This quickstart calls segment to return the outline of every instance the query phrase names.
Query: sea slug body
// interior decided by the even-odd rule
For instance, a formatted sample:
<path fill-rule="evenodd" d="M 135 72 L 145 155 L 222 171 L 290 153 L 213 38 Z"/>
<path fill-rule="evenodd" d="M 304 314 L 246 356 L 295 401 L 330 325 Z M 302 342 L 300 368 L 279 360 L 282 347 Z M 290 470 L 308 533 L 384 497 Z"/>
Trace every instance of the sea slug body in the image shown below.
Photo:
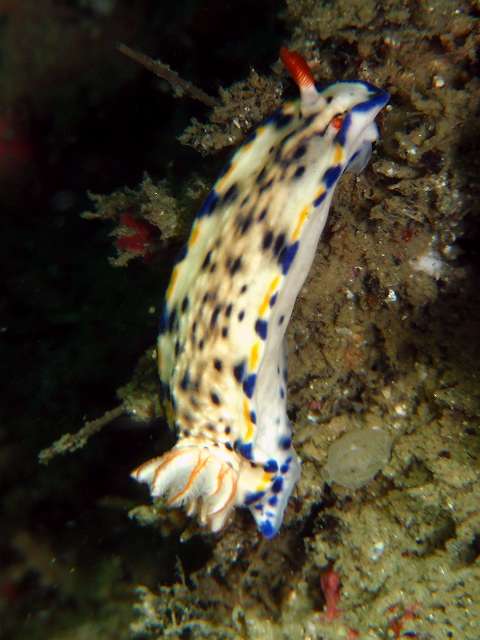
<path fill-rule="evenodd" d="M 282 49 L 281 58 L 300 88 L 300 100 L 286 103 L 250 134 L 225 167 L 197 215 L 187 245 L 174 266 L 161 319 L 157 350 L 159 373 L 170 423 L 178 432 L 178 441 L 172 450 L 139 466 L 132 476 L 150 486 L 152 497 L 165 496 L 171 506 L 185 505 L 188 515 L 194 515 L 214 532 L 222 528 L 235 506 L 248 506 L 263 536 L 271 539 L 279 530 L 289 497 L 300 475 L 300 463 L 292 446 L 291 429 L 286 409 L 287 370 L 284 335 L 298 294 L 309 271 L 326 219 L 336 184 L 345 170 L 361 171 L 367 163 L 378 132 L 374 119 L 390 98 L 387 93 L 367 83 L 358 81 L 338 82 L 322 89 L 318 88 L 305 61 L 297 53 Z"/>

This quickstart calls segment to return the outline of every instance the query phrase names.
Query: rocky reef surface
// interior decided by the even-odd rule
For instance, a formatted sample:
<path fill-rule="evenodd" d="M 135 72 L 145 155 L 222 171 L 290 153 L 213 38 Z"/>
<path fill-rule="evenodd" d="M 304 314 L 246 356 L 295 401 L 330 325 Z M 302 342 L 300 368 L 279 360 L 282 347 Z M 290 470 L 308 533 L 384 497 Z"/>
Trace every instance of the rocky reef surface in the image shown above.
<path fill-rule="evenodd" d="M 281 42 L 305 55 L 320 82 L 360 78 L 387 89 L 393 97 L 380 122 L 381 136 L 368 169 L 358 177 L 347 174 L 338 187 L 327 228 L 289 328 L 289 414 L 294 424 L 294 444 L 303 462 L 302 476 L 279 535 L 272 543 L 259 537 L 248 514 L 241 511 L 220 535 L 208 535 L 180 513 L 149 502 L 142 489 L 129 484 L 128 473 L 139 462 L 172 444 L 159 403 L 153 348 L 157 315 L 173 258 L 225 155 L 290 93 L 289 82 L 276 60 L 279 38 L 270 33 L 263 46 L 251 44 L 245 66 L 224 81 L 213 108 L 181 105 L 182 126 L 162 128 L 162 150 L 137 160 L 134 183 L 119 173 L 116 185 L 94 178 L 101 169 L 97 148 L 81 157 L 85 188 L 104 195 L 81 201 L 78 185 L 54 189 L 46 207 L 55 228 L 32 235 L 31 247 L 41 238 L 38 263 L 45 266 L 47 284 L 9 249 L 30 224 L 25 212 L 7 229 L 8 287 L 16 303 L 5 312 L 35 314 L 42 330 L 28 346 L 29 323 L 16 322 L 4 335 L 16 353 L 3 361 L 30 371 L 26 377 L 7 386 L 8 410 L 0 435 L 5 532 L 0 545 L 0 638 L 93 638 L 213 638 L 315 640 L 400 638 L 477 640 L 480 615 L 480 514 L 478 495 L 480 468 L 480 331 L 478 183 L 480 170 L 478 152 L 480 12 L 475 1 L 342 1 L 286 0 L 285 4 L 265 3 L 264 12 L 282 34 Z M 22 104 L 26 120 L 9 139 L 11 160 L 0 176 L 11 187 L 9 201 L 15 203 L 21 171 L 46 182 L 33 159 L 46 151 L 53 173 L 69 154 L 61 127 L 77 132 L 83 113 L 78 104 L 78 86 L 68 83 L 55 95 L 50 140 L 39 137 L 59 81 L 72 69 L 79 69 L 92 104 L 106 116 L 142 70 L 126 59 L 105 85 L 87 74 L 89 61 L 73 54 L 56 63 L 54 53 L 69 25 L 83 46 L 90 37 L 89 59 L 105 56 L 106 42 L 120 37 L 157 55 L 153 40 L 160 18 L 146 1 L 129 22 L 129 3 L 79 2 L 65 14 L 52 4 L 44 15 L 48 30 L 28 32 L 49 54 L 33 75 L 34 100 L 18 70 L 26 65 L 16 34 L 37 20 L 33 3 L 26 2 L 20 17 L 14 7 L 7 10 L 1 44 L 7 53 L 3 92 L 16 114 Z M 61 269 L 81 270 L 87 262 L 85 227 L 97 235 L 92 260 L 71 290 Z M 180 103 L 159 78 L 141 90 L 143 99 L 159 91 L 173 114 Z M 53 260 L 49 237 L 67 243 L 79 258 Z M 177 71 L 215 95 L 192 61 Z M 190 7 L 200 40 L 210 30 L 200 8 Z M 182 17 L 171 18 L 178 33 L 196 34 Z M 36 466 L 35 453 L 42 448 L 46 466 Z M 89 208 L 88 223 L 72 217 Z M 247 37 L 239 23 L 236 47 Z M 238 59 L 236 48 L 224 50 L 228 59 Z M 80 436 L 73 432 L 87 419 Z"/>

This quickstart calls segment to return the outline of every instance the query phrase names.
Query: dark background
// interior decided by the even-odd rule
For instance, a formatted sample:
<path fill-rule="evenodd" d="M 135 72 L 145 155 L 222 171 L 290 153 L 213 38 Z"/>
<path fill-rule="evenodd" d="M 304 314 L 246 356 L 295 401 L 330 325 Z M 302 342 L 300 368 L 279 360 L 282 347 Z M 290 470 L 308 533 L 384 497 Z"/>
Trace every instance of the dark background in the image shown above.
<path fill-rule="evenodd" d="M 1 529 L 0 548 L 0 638 L 49 637 L 93 617 L 106 620 L 102 638 L 114 633 L 107 621 L 113 612 L 126 637 L 134 584 L 152 584 L 173 580 L 176 554 L 187 568 L 202 560 L 195 542 L 183 546 L 173 539 L 161 547 L 158 535 L 127 520 L 127 507 L 140 503 L 147 493 L 128 478 L 133 467 L 146 458 L 156 431 L 124 420 L 120 427 L 113 425 L 78 453 L 54 459 L 47 468 L 38 464 L 37 453 L 65 432 L 75 432 L 86 419 L 92 419 L 118 404 L 114 390 L 127 382 L 141 353 L 155 341 L 157 319 L 146 311 L 160 302 L 166 277 L 138 259 L 126 269 L 112 268 L 107 257 L 115 254 L 109 224 L 81 219 L 80 212 L 93 208 L 86 192 L 105 194 L 126 186 L 135 188 L 146 171 L 154 180 L 167 178 L 178 191 L 191 171 L 208 176 L 223 158 L 203 158 L 175 140 L 193 117 L 207 119 L 208 109 L 190 100 L 175 100 L 164 83 L 115 50 L 119 41 L 162 61 L 211 94 L 246 76 L 252 66 L 267 73 L 286 32 L 274 0 L 156 2 L 152 0 L 105 2 L 30 1 L 0 3 L 0 159 L 1 236 L 0 361 L 1 391 L 0 452 Z"/>

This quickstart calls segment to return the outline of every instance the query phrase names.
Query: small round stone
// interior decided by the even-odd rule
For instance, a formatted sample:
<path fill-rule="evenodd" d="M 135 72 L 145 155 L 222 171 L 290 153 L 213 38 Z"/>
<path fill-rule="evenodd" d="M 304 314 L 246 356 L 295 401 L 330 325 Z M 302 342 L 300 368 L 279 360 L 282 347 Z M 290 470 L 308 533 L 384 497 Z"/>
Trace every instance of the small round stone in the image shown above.
<path fill-rule="evenodd" d="M 327 482 L 335 482 L 347 488 L 355 490 L 368 483 L 388 462 L 391 454 L 392 438 L 389 433 L 378 427 L 350 431 L 334 442 L 329 448 L 327 460 L 324 470 Z"/>

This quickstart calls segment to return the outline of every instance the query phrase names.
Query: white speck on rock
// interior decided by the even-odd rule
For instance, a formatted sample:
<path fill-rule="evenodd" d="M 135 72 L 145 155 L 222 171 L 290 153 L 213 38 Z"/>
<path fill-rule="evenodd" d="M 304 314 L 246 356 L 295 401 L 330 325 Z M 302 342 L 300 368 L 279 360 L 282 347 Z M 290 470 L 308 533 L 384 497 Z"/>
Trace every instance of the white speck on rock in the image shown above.
<path fill-rule="evenodd" d="M 415 271 L 423 272 L 437 280 L 443 276 L 445 271 L 445 264 L 440 255 L 435 249 L 431 248 L 430 249 L 409 263 Z"/>
<path fill-rule="evenodd" d="M 386 298 L 386 302 L 393 303 L 397 302 L 398 298 L 397 294 L 394 289 L 390 288 L 388 291 Z"/>

